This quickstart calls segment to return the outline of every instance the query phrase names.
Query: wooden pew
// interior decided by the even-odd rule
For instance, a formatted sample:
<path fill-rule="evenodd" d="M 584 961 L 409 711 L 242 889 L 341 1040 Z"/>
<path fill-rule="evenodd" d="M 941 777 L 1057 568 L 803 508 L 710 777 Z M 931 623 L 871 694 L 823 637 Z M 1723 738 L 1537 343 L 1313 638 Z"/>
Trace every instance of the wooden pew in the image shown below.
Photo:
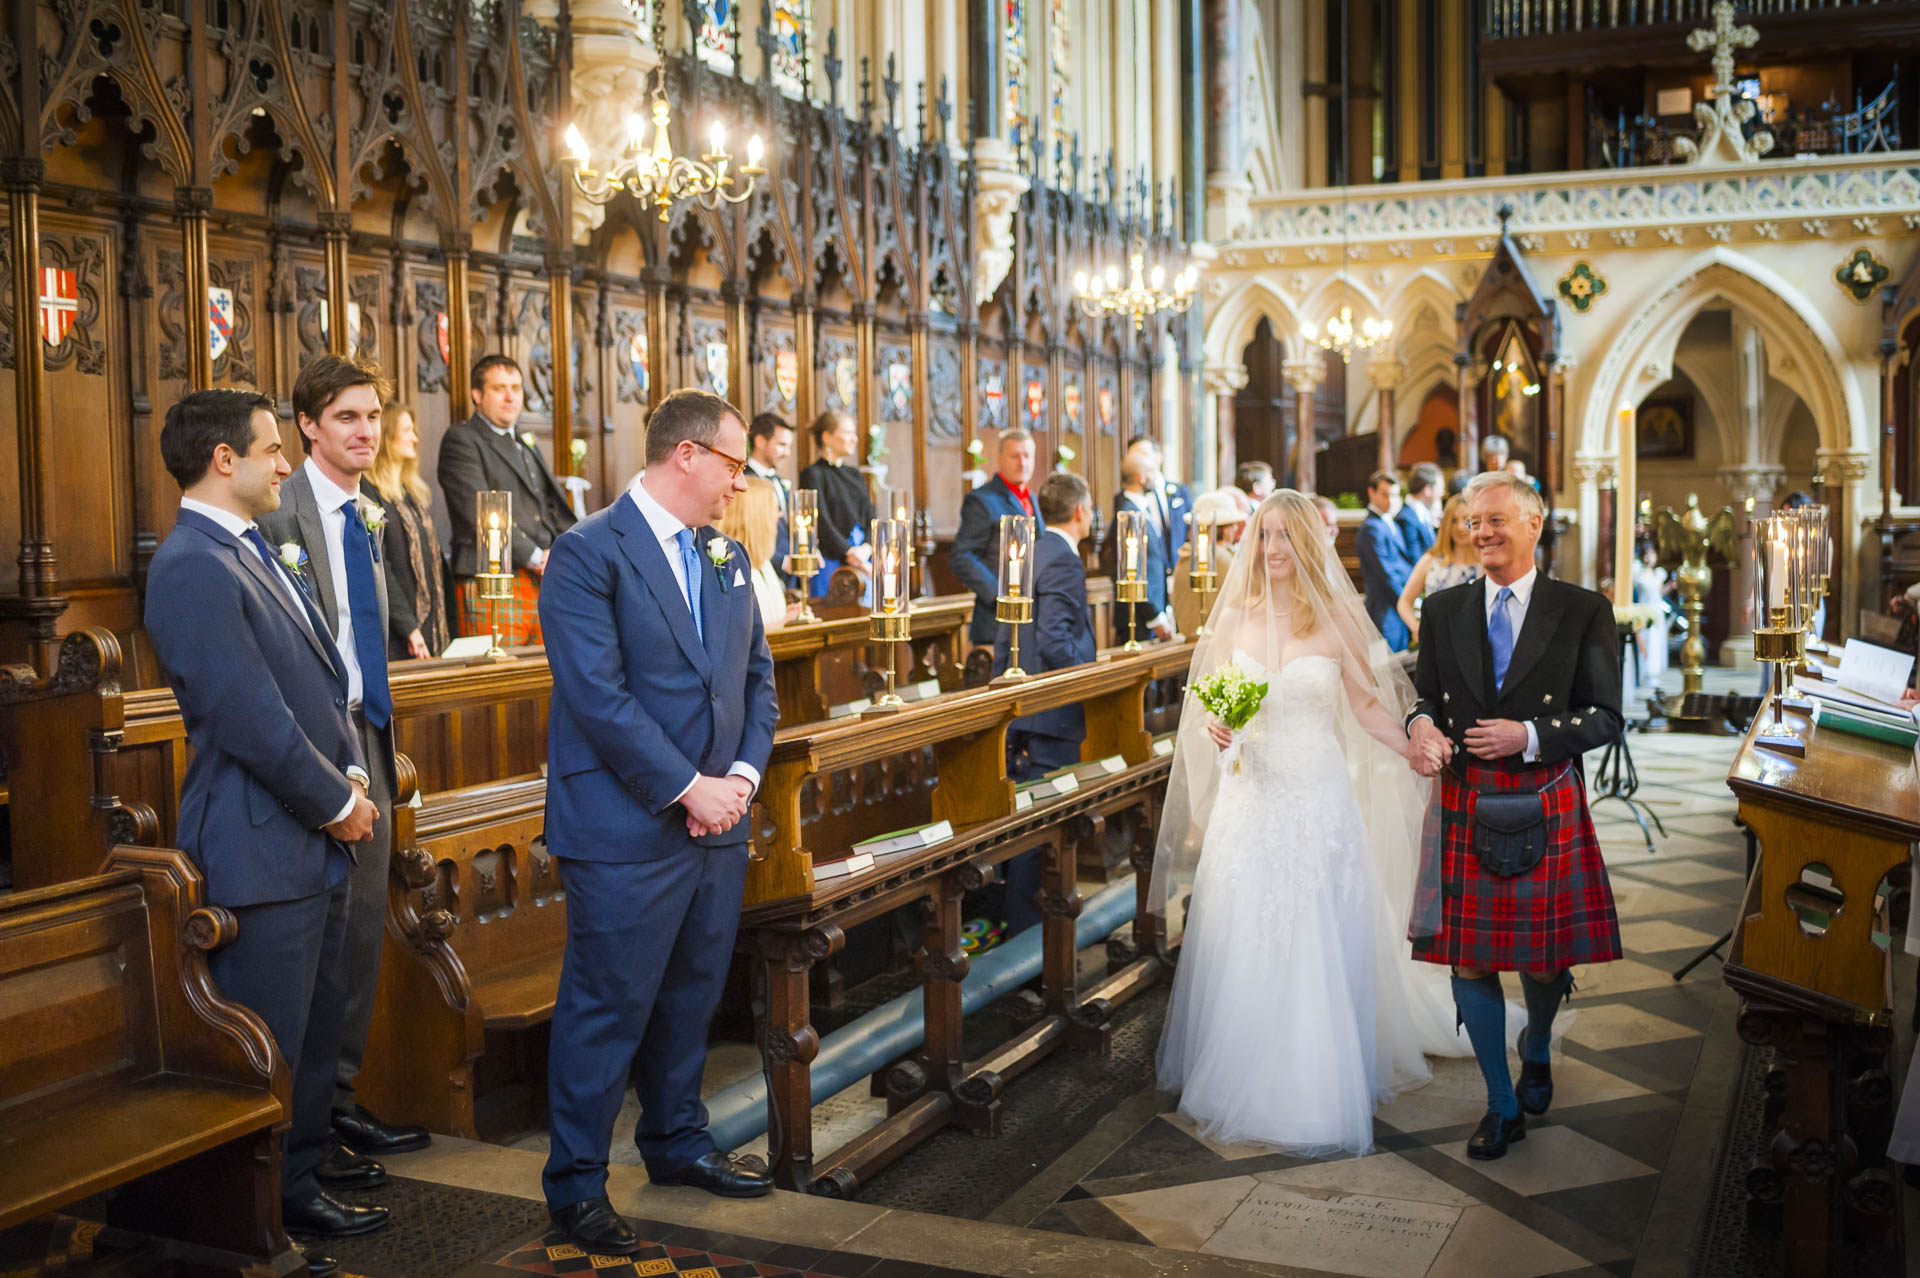
<path fill-rule="evenodd" d="M 227 910 L 204 905 L 203 880 L 183 852 L 123 846 L 113 849 L 102 874 L 0 896 L 0 1231 L 107 1190 L 108 1224 L 161 1240 L 162 1257 L 281 1274 L 305 1268 L 281 1229 L 280 1138 L 291 1087 L 289 1070 L 257 1016 L 219 996 L 208 975 L 206 954 L 235 938 L 238 924 Z"/>
<path fill-rule="evenodd" d="M 1109 955 L 1119 970 L 1084 996 L 1076 990 L 1074 920 L 1081 910 L 1074 869 L 1077 848 L 1119 811 L 1141 810 L 1140 831 L 1155 828 L 1170 759 L 1155 752 L 1147 726 L 1149 687 L 1184 675 L 1192 644 L 1152 647 L 1006 687 L 960 692 L 874 720 L 821 725 L 777 737 L 762 792 L 765 827 L 749 875 L 739 945 L 759 963 L 767 1008 L 760 1041 L 768 1084 L 769 1146 L 776 1182 L 786 1188 L 845 1196 L 913 1144 L 954 1120 L 980 1135 L 997 1132 L 1000 1093 L 1006 1082 L 1064 1044 L 1104 1051 L 1111 1007 L 1150 983 L 1165 969 L 1155 920 L 1139 909 L 1131 945 L 1124 943 Z M 849 928 L 918 902 L 924 914 L 920 953 L 926 1031 L 923 1049 L 885 1073 L 890 1117 L 815 1165 L 812 1151 L 810 1066 L 820 1044 L 810 1016 L 809 979 L 813 967 L 839 951 Z M 1036 849 L 1042 852 L 1042 989 L 1014 1039 L 979 1060 L 966 1060 L 962 1044 L 961 985 L 971 964 L 960 943 L 963 893 L 992 881 L 998 864 Z M 1120 754 L 1127 769 L 1072 793 L 1019 811 L 1005 764 L 1005 733 L 1015 717 L 1074 702 L 1085 703 L 1089 725 L 1084 759 Z M 871 813 L 847 808 L 838 827 L 809 819 L 804 801 L 820 778 L 873 768 L 900 769 L 931 752 L 930 783 Z M 812 873 L 815 857 L 840 855 L 851 841 L 897 827 L 940 820 L 950 821 L 956 837 L 870 871 L 821 882 Z M 1133 851 L 1136 867 L 1150 867 L 1152 844 L 1142 839 Z M 1141 874 L 1137 889 L 1144 907 L 1148 876 Z"/>
<path fill-rule="evenodd" d="M 874 694 L 866 682 L 869 623 L 866 609 L 818 605 L 817 611 L 833 613 L 817 623 L 776 629 L 767 635 L 773 659 L 783 725 L 823 721 L 830 706 Z M 965 651 L 965 631 L 975 603 L 971 595 L 951 595 L 912 601 L 910 640 L 899 658 L 895 677 L 903 684 L 937 678 L 943 691 L 959 688 Z"/>
<path fill-rule="evenodd" d="M 1746 1042 L 1775 1049 L 1779 1120 L 1746 1178 L 1749 1192 L 1762 1202 L 1783 1203 L 1785 1273 L 1796 1278 L 1833 1272 L 1905 1274 L 1898 1174 L 1885 1157 L 1899 1085 L 1888 1072 L 1893 1042 L 1891 957 L 1886 946 L 1894 874 L 1904 874 L 1912 844 L 1920 840 L 1920 784 L 1912 751 L 1814 726 L 1792 711 L 1787 716 L 1808 737 L 1804 758 L 1794 758 L 1755 743 L 1773 719 L 1763 710 L 1736 758 L 1727 782 L 1739 800 L 1739 818 L 1758 840 L 1760 853 L 1735 929 L 1723 977 L 1743 998 L 1737 1030 Z"/>

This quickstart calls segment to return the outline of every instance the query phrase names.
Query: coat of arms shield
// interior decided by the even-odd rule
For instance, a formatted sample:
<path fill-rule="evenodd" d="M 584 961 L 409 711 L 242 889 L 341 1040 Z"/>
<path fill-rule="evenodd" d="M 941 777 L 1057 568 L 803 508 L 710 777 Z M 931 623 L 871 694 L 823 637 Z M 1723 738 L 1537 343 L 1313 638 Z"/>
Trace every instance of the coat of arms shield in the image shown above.
<path fill-rule="evenodd" d="M 348 320 L 347 356 L 351 358 L 357 354 L 361 344 L 362 328 L 362 318 L 361 307 L 357 302 L 349 301 L 347 306 Z M 322 341 L 330 345 L 330 329 L 329 308 L 324 299 L 319 306 L 319 324 Z M 215 358 L 219 355 L 216 349 Z"/>
<path fill-rule="evenodd" d="M 835 361 L 834 369 L 835 387 L 844 410 L 851 412 L 857 408 L 857 377 L 858 367 L 857 360 L 852 357 L 843 357 Z"/>
<path fill-rule="evenodd" d="M 1037 427 L 1041 422 L 1044 413 L 1045 399 L 1044 385 L 1039 379 L 1029 379 L 1025 385 L 1025 402 L 1029 425 Z"/>
<path fill-rule="evenodd" d="M 66 337 L 77 318 L 78 308 L 77 279 L 74 271 L 55 268 L 42 268 L 40 315 L 43 339 L 48 346 L 58 346 Z"/>
<path fill-rule="evenodd" d="M 712 392 L 722 398 L 726 397 L 729 389 L 728 348 L 725 342 L 708 342 L 703 349 L 707 383 Z"/>
<path fill-rule="evenodd" d="M 782 403 L 791 405 L 797 396 L 798 371 L 798 360 L 796 351 L 790 350 L 775 351 L 774 362 L 774 383 Z"/>
<path fill-rule="evenodd" d="M 910 420 L 912 404 L 911 368 L 908 364 L 892 363 L 887 366 L 886 391 L 891 420 Z"/>
<path fill-rule="evenodd" d="M 447 312 L 442 311 L 436 314 L 436 338 L 438 351 L 444 363 L 451 366 L 450 325 L 450 319 Z"/>
<path fill-rule="evenodd" d="M 627 348 L 627 355 L 632 373 L 638 387 L 639 394 L 643 399 L 650 391 L 650 379 L 647 336 L 644 332 L 635 332 L 630 335 Z"/>
<path fill-rule="evenodd" d="M 233 335 L 235 316 L 235 300 L 231 289 L 218 286 L 208 286 L 208 312 L 210 359 L 219 359 L 227 349 Z M 323 337 L 325 311 L 322 307 Z"/>

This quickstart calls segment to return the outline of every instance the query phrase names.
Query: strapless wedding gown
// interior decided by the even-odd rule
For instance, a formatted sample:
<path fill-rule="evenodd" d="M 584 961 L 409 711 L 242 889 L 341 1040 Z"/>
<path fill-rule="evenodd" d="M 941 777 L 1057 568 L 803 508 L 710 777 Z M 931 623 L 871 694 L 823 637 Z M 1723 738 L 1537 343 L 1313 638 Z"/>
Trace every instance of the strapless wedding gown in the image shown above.
<path fill-rule="evenodd" d="M 1405 920 L 1391 918 L 1368 857 L 1366 831 L 1335 727 L 1345 696 L 1340 665 L 1332 656 L 1296 656 L 1268 678 L 1270 692 L 1244 732 L 1239 772 L 1224 771 L 1204 838 L 1158 1062 L 1160 1087 L 1180 1093 L 1179 1108 L 1215 1140 L 1264 1142 L 1311 1154 L 1371 1149 L 1375 1105 L 1432 1079 L 1422 1052 L 1422 1036 L 1454 1040 L 1451 1000 L 1440 983 L 1407 971 Z M 1240 652 L 1235 658 L 1258 678 L 1262 666 Z"/>

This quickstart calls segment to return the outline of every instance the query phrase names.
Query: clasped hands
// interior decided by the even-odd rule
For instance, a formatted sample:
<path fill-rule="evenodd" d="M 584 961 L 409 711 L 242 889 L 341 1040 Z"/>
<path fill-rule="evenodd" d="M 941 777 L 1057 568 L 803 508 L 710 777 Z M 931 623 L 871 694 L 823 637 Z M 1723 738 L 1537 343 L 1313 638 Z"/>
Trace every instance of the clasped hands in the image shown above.
<path fill-rule="evenodd" d="M 748 812 L 754 791 L 751 782 L 745 776 L 733 775 L 714 777 L 702 775 L 696 778 L 692 786 L 680 800 L 688 812 L 687 825 L 690 835 L 694 837 L 720 833 L 734 826 Z"/>
<path fill-rule="evenodd" d="M 1525 752 L 1527 745 L 1527 730 L 1523 723 L 1507 719 L 1481 719 L 1465 733 L 1464 744 L 1468 752 L 1476 758 L 1489 761 Z M 1409 761 L 1419 775 L 1434 777 L 1453 759 L 1454 745 L 1429 719 L 1424 717 L 1415 720 L 1409 732 Z"/>
<path fill-rule="evenodd" d="M 354 803 L 346 816 L 324 827 L 325 832 L 342 843 L 353 844 L 367 841 L 372 838 L 374 823 L 378 816 L 377 810 L 367 796 L 365 786 L 358 777 L 348 777 L 354 789 Z"/>

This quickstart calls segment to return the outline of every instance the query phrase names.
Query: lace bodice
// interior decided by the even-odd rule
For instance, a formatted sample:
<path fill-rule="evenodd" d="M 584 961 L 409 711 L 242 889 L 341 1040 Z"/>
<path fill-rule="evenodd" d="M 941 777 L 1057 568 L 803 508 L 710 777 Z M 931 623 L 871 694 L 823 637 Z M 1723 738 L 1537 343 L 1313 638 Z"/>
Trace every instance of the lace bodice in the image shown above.
<path fill-rule="evenodd" d="M 1285 787 L 1290 790 L 1304 781 L 1320 782 L 1337 772 L 1345 789 L 1346 763 L 1337 743 L 1335 714 L 1344 691 L 1339 660 L 1321 653 L 1296 656 L 1283 664 L 1277 674 L 1238 648 L 1234 659 L 1255 676 L 1265 676 L 1270 690 L 1245 730 L 1241 776 L 1270 779 L 1277 770 L 1289 774 Z"/>

